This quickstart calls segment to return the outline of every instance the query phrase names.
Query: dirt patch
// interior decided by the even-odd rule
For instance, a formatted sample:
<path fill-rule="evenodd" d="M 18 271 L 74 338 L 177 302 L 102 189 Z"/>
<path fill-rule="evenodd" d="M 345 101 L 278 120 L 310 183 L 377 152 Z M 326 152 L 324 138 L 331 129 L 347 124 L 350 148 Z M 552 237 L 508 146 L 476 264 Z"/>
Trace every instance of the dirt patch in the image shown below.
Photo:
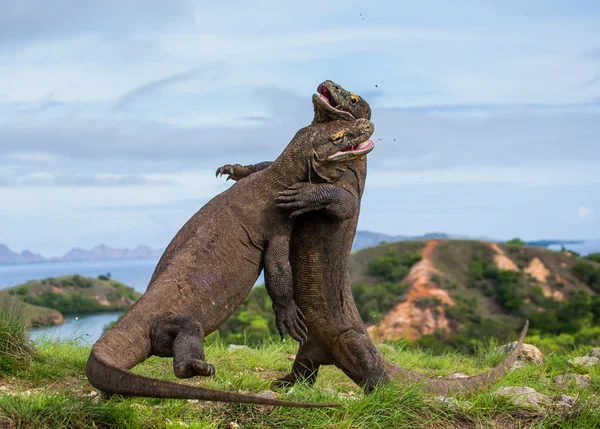
<path fill-rule="evenodd" d="M 511 259 L 507 257 L 502 249 L 495 243 L 489 243 L 489 246 L 497 253 L 494 256 L 494 261 L 497 268 L 501 270 L 520 271 L 518 267 Z"/>
<path fill-rule="evenodd" d="M 60 288 L 55 286 L 51 286 L 51 291 L 54 293 L 65 296 L 67 295 L 67 292 Z"/>
<path fill-rule="evenodd" d="M 555 276 L 555 280 L 557 283 L 561 283 L 566 286 L 570 285 L 569 284 L 568 280 L 567 280 L 559 274 L 556 274 Z"/>
<path fill-rule="evenodd" d="M 405 280 L 410 286 L 406 301 L 398 304 L 386 314 L 378 326 L 372 326 L 367 329 L 374 340 L 379 341 L 385 339 L 396 340 L 400 338 L 406 338 L 414 340 L 425 334 L 432 334 L 438 329 L 450 331 L 449 322 L 445 315 L 443 304 L 435 304 L 434 300 L 424 307 L 420 304 L 428 299 L 434 299 L 448 305 L 454 305 L 453 301 L 446 290 L 440 288 L 430 280 L 432 275 L 443 276 L 441 272 L 435 268 L 432 262 L 432 256 L 439 241 L 428 241 L 422 252 L 422 259 L 414 265 Z"/>
<path fill-rule="evenodd" d="M 552 274 L 551 272 L 538 257 L 534 257 L 528 266 L 525 270 L 525 272 L 533 277 L 539 284 L 542 289 L 543 293 L 545 297 L 552 297 L 561 302 L 564 298 L 564 294 L 559 291 L 553 291 L 548 284 L 547 279 Z"/>
<path fill-rule="evenodd" d="M 106 306 L 110 306 L 111 304 L 105 297 L 99 296 L 95 296 L 96 300 L 100 303 L 100 305 Z"/>
<path fill-rule="evenodd" d="M 543 263 L 538 257 L 534 257 L 528 266 L 524 271 L 529 274 L 539 282 L 546 284 L 548 277 L 551 273 L 546 267 Z"/>

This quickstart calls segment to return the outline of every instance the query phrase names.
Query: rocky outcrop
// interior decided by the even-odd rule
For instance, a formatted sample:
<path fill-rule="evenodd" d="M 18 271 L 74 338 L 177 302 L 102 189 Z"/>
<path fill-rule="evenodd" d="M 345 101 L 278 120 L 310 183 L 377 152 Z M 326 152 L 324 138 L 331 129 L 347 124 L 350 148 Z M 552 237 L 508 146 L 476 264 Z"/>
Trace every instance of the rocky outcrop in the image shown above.
<path fill-rule="evenodd" d="M 529 344 L 524 343 L 518 358 L 518 362 L 528 363 L 532 363 L 540 367 L 544 362 L 544 357 L 540 350 L 536 346 Z M 513 351 L 517 344 L 517 342 L 512 342 L 512 343 L 498 347 L 496 350 L 502 352 L 509 353 Z"/>
<path fill-rule="evenodd" d="M 507 399 L 519 407 L 531 409 L 538 411 L 546 410 L 551 411 L 567 413 L 573 409 L 576 403 L 576 398 L 566 395 L 562 395 L 554 397 L 550 397 L 537 392 L 535 389 L 529 387 L 515 386 L 507 386 L 499 389 L 495 392 L 495 395 Z"/>
<path fill-rule="evenodd" d="M 591 376 L 588 374 L 583 375 L 579 374 L 567 374 L 554 377 L 553 380 L 557 385 L 561 386 L 565 386 L 574 385 L 581 388 L 585 388 L 590 386 L 592 382 L 591 380 Z"/>

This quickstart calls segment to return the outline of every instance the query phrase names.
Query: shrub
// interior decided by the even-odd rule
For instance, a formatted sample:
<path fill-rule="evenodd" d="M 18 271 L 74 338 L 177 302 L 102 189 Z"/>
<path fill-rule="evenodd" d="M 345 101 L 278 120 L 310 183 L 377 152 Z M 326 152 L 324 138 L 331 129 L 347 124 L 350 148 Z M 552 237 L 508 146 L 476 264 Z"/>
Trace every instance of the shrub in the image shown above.
<path fill-rule="evenodd" d="M 589 263 L 585 262 L 578 262 L 572 267 L 572 271 L 576 278 L 584 283 L 597 293 L 600 293 L 600 269 Z"/>
<path fill-rule="evenodd" d="M 356 284 L 352 285 L 352 293 L 361 318 L 366 323 L 372 323 L 393 308 L 393 306 L 401 300 L 403 294 L 408 290 L 409 285 L 405 283 L 397 283 L 386 281 L 376 285 L 368 285 Z"/>
<path fill-rule="evenodd" d="M 111 276 L 111 274 L 112 273 L 108 272 L 105 274 L 101 274 L 96 277 L 100 280 L 110 280 Z"/>
<path fill-rule="evenodd" d="M 0 302 L 0 374 L 6 375 L 13 374 L 19 371 L 25 370 L 30 366 L 35 352 L 31 344 L 24 317 L 23 316 L 23 306 L 22 301 L 15 299 L 11 299 L 2 305 Z"/>
<path fill-rule="evenodd" d="M 399 255 L 392 253 L 379 257 L 370 263 L 368 270 L 369 274 L 385 281 L 398 282 L 404 279 L 408 274 L 412 266 L 422 258 L 419 252 L 407 252 Z"/>
<path fill-rule="evenodd" d="M 510 240 L 505 243 L 510 246 L 520 247 L 524 247 L 525 246 L 525 242 L 519 238 L 514 238 Z"/>
<path fill-rule="evenodd" d="M 593 253 L 589 254 L 586 256 L 584 258 L 597 263 L 600 263 L 600 252 L 598 253 Z"/>

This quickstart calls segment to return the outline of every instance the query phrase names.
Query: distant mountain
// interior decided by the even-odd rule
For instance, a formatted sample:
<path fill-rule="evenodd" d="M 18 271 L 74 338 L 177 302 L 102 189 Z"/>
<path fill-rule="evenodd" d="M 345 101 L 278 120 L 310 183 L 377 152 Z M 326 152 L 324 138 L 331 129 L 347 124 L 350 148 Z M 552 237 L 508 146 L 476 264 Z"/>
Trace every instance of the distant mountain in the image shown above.
<path fill-rule="evenodd" d="M 101 244 L 90 250 L 75 248 L 66 253 L 63 257 L 56 258 L 52 258 L 49 260 L 72 261 L 108 259 L 139 258 L 156 257 L 160 257 L 165 249 L 153 249 L 144 245 L 138 245 L 135 249 L 122 248 L 124 249 L 114 248 Z"/>
<path fill-rule="evenodd" d="M 402 235 L 394 236 L 386 234 L 359 230 L 356 234 L 353 245 L 352 251 L 356 251 L 362 249 L 379 245 L 383 242 L 393 242 L 413 240 L 445 239 L 451 238 L 449 235 L 439 232 L 428 233 L 420 236 L 408 236 Z"/>
<path fill-rule="evenodd" d="M 15 264 L 24 263 L 39 262 L 47 259 L 38 254 L 35 254 L 28 250 L 23 251 L 19 254 L 10 250 L 6 245 L 0 243 L 0 263 L 5 264 Z"/>
<path fill-rule="evenodd" d="M 48 258 L 24 249 L 20 254 L 12 251 L 5 244 L 0 244 L 0 264 L 22 264 L 47 261 L 76 261 L 114 259 L 145 258 L 159 258 L 165 249 L 154 249 L 144 245 L 139 245 L 133 249 L 125 248 L 113 248 L 101 243 L 90 250 L 78 248 L 72 249 L 62 256 Z M 441 232 L 433 232 L 415 236 L 405 235 L 392 235 L 362 230 L 358 230 L 351 251 L 355 251 L 379 245 L 383 242 L 395 242 L 419 240 L 444 240 L 448 239 L 463 240 L 474 240 L 501 243 L 504 241 L 483 237 L 472 237 L 464 235 L 451 235 Z M 584 256 L 590 253 L 600 252 L 600 240 L 572 240 L 550 239 L 541 239 L 525 242 L 527 246 L 543 247 L 553 250 L 560 250 L 561 246 L 579 253 Z"/>
<path fill-rule="evenodd" d="M 165 249 L 153 249 L 145 245 L 138 245 L 135 249 L 121 248 L 123 249 L 109 247 L 103 244 L 96 246 L 90 250 L 75 248 L 69 251 L 63 257 L 52 257 L 48 258 L 25 249 L 19 254 L 10 250 L 6 245 L 0 243 L 0 264 L 23 264 L 48 261 L 78 261 L 91 260 L 114 259 L 141 258 L 160 257 Z"/>

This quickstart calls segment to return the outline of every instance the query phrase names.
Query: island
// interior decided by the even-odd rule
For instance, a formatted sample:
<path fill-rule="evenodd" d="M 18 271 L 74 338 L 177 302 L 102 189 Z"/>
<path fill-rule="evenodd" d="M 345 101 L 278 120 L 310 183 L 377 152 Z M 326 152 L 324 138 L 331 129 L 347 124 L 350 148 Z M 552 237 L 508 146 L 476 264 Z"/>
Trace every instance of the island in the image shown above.
<path fill-rule="evenodd" d="M 127 310 L 141 295 L 132 288 L 111 279 L 109 275 L 100 275 L 96 278 L 85 277 L 76 274 L 57 277 L 51 277 L 41 280 L 33 280 L 0 291 L 0 306 L 6 307 L 17 305 L 22 305 L 22 314 L 27 327 L 48 326 L 55 326 L 63 323 L 65 316 L 78 315 L 85 315 Z"/>

